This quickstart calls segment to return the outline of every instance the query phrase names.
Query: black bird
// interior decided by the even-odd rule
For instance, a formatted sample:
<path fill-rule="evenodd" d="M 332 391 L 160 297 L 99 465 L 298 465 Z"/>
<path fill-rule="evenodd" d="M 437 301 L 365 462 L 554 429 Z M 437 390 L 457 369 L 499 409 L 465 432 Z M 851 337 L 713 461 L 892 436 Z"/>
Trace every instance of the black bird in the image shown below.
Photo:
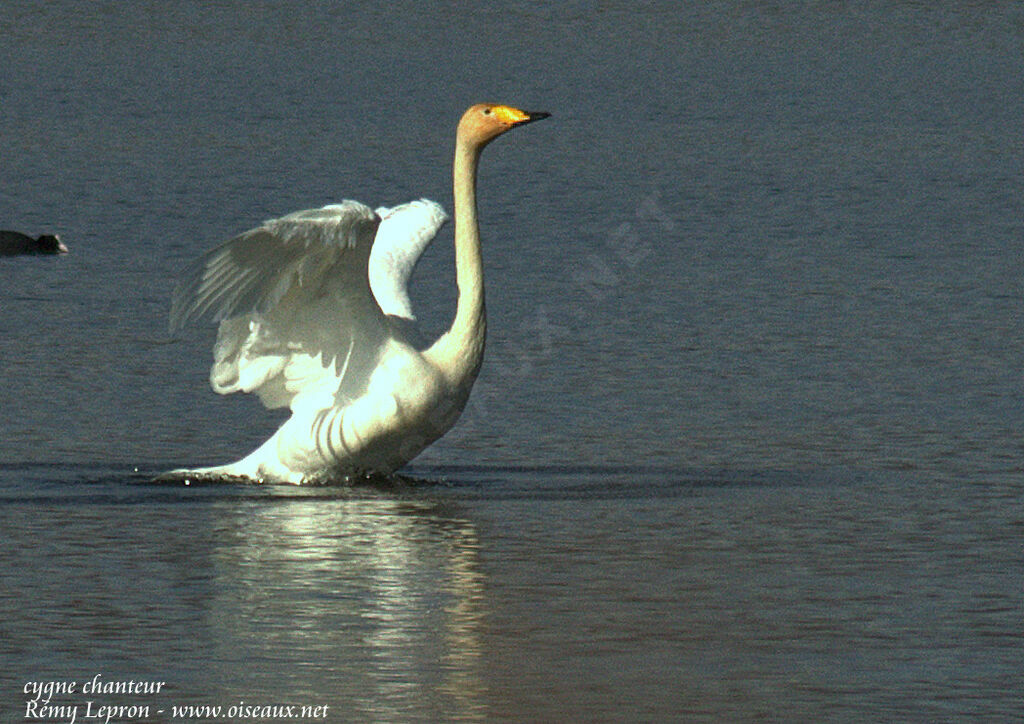
<path fill-rule="evenodd" d="M 34 238 L 15 231 L 0 230 L 0 256 L 27 254 L 60 254 L 69 252 L 67 248 L 60 240 L 59 236 L 46 234 Z"/>

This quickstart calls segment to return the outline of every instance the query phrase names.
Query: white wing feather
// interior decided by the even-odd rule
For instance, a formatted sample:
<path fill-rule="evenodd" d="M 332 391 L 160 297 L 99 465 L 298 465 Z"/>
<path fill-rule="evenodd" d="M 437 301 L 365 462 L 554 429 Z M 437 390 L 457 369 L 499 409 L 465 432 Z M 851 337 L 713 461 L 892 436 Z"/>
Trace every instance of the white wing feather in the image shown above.
<path fill-rule="evenodd" d="M 368 267 L 369 285 L 383 313 L 410 320 L 415 320 L 408 292 L 408 284 L 417 263 L 437 232 L 449 218 L 440 205 L 427 199 L 421 199 L 391 208 L 380 207 L 375 211 L 382 219 L 370 255 Z"/>
<path fill-rule="evenodd" d="M 270 221 L 211 250 L 187 268 L 175 292 L 171 312 L 171 329 L 208 316 L 220 322 L 210 383 L 221 394 L 237 391 L 256 392 L 268 407 L 335 404 L 337 397 L 356 397 L 364 387 L 389 334 L 386 319 L 369 288 L 366 268 L 379 218 L 372 209 L 354 201 L 298 212 Z"/>
<path fill-rule="evenodd" d="M 340 204 L 290 214 L 279 219 L 273 219 L 212 249 L 186 268 L 175 291 L 170 316 L 171 331 L 210 315 L 214 321 L 221 321 L 241 311 L 267 312 L 276 305 L 294 285 L 311 287 L 324 276 L 325 271 L 344 257 L 366 257 L 372 244 L 377 217 L 369 207 L 354 201 L 345 201 Z"/>

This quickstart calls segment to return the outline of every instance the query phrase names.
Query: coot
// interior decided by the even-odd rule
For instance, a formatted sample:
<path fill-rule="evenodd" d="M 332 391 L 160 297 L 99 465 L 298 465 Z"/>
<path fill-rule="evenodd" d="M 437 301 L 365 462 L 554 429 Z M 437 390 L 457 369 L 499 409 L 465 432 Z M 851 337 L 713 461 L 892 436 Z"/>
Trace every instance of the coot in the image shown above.
<path fill-rule="evenodd" d="M 0 255 L 37 254 L 60 254 L 69 252 L 67 248 L 56 235 L 44 234 L 35 239 L 19 232 L 2 230 L 0 234 Z"/>

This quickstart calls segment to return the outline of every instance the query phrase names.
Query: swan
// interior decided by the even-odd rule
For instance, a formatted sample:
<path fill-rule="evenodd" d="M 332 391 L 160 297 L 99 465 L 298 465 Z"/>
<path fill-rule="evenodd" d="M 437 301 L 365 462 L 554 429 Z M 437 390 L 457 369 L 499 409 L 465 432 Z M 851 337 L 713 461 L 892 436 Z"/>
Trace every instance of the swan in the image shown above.
<path fill-rule="evenodd" d="M 463 114 L 457 126 L 453 175 L 457 306 L 452 326 L 430 345 L 425 343 L 417 327 L 406 287 L 418 260 L 448 216 L 437 202 L 422 199 L 391 208 L 373 208 L 350 200 L 273 219 L 210 250 L 185 269 L 172 298 L 170 325 L 172 334 L 186 324 L 208 317 L 219 323 L 210 380 L 216 393 L 255 392 L 268 408 L 290 408 L 292 414 L 270 438 L 249 455 L 229 465 L 172 471 L 171 475 L 299 484 L 344 479 L 350 475 L 394 472 L 449 430 L 463 411 L 483 360 L 486 326 L 483 274 L 476 197 L 477 166 L 483 148 L 502 133 L 550 115 L 496 104 L 476 104 Z"/>
<path fill-rule="evenodd" d="M 60 254 L 67 253 L 68 249 L 57 235 L 45 234 L 35 238 L 16 231 L 2 230 L 0 234 L 0 255 L 39 254 Z"/>

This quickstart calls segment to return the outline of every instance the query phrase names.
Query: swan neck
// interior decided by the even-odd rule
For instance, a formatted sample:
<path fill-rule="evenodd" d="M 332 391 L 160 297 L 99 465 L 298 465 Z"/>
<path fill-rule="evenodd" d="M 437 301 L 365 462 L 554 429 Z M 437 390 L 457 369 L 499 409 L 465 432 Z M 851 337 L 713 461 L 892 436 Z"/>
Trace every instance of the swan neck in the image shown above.
<path fill-rule="evenodd" d="M 458 293 L 456 313 L 452 326 L 429 351 L 448 378 L 456 384 L 472 384 L 481 364 L 486 334 L 486 323 L 482 255 L 477 213 L 476 190 L 477 167 L 482 146 L 463 138 L 461 133 L 457 138 L 453 171 L 453 182 L 456 282 Z"/>

